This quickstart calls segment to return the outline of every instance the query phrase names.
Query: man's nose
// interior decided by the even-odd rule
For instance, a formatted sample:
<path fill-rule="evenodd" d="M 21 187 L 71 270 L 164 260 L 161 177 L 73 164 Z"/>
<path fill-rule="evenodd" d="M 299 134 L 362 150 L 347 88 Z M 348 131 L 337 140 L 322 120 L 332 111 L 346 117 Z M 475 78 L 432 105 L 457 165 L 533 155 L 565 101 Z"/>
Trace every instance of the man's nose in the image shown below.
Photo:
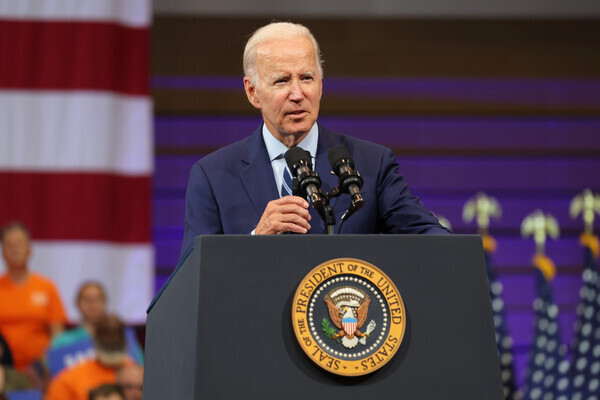
<path fill-rule="evenodd" d="M 291 83 L 290 89 L 289 98 L 292 101 L 300 101 L 304 98 L 304 94 L 299 80 L 294 79 Z"/>

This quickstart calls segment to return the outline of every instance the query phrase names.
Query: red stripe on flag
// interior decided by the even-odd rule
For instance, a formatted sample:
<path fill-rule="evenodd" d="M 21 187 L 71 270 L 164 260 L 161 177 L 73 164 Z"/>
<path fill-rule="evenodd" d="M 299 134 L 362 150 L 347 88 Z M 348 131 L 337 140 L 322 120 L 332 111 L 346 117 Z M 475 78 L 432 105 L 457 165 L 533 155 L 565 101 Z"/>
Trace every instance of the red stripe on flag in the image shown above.
<path fill-rule="evenodd" d="M 149 30 L 145 28 L 134 28 L 108 23 L 86 21 L 68 22 L 22 21 L 0 20 L 0 88 L 19 89 L 81 89 L 104 90 L 136 95 L 147 95 L 149 91 Z"/>
<path fill-rule="evenodd" d="M 88 173 L 70 173 L 12 172 L 0 171 L 0 225 L 12 220 L 18 220 L 27 225 L 34 239 L 49 240 L 89 240 L 110 241 L 124 243 L 149 243 L 151 239 L 151 211 L 150 207 L 151 185 L 150 176 L 130 177 L 112 174 Z"/>

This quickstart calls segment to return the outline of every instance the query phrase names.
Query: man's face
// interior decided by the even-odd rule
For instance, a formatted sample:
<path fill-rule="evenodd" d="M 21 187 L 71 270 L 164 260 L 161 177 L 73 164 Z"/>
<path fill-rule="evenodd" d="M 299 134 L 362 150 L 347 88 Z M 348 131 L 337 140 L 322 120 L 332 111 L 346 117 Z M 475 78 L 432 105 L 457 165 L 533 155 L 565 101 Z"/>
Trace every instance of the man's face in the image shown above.
<path fill-rule="evenodd" d="M 137 366 L 129 366 L 124 368 L 119 372 L 118 379 L 118 383 L 122 388 L 124 392 L 125 396 L 125 400 L 142 400 L 143 384 L 143 371 L 141 367 Z"/>
<path fill-rule="evenodd" d="M 102 290 L 97 286 L 93 285 L 89 285 L 82 290 L 77 304 L 82 317 L 82 320 L 89 323 L 96 324 L 100 318 L 104 315 L 105 309 L 105 299 Z"/>
<path fill-rule="evenodd" d="M 256 48 L 258 81 L 254 87 L 247 76 L 244 80 L 245 88 L 249 100 L 253 106 L 261 110 L 264 121 L 270 132 L 279 140 L 289 146 L 297 143 L 304 138 L 317 119 L 322 91 L 322 78 L 319 72 L 314 46 L 308 37 L 304 36 L 289 40 L 277 40 L 264 43 Z"/>
<path fill-rule="evenodd" d="M 20 229 L 15 228 L 6 232 L 2 243 L 3 253 L 3 257 L 9 270 L 12 268 L 24 268 L 31 253 L 30 248 L 29 240 L 25 232 Z"/>

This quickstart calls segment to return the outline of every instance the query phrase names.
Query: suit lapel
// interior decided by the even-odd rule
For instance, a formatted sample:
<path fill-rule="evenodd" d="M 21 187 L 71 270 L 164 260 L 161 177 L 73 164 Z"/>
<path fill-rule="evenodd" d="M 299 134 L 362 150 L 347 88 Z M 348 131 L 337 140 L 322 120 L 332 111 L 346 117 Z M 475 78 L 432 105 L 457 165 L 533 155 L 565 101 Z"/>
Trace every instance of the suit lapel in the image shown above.
<path fill-rule="evenodd" d="M 240 172 L 240 176 L 244 186 L 259 216 L 263 213 L 269 201 L 279 198 L 278 191 L 276 187 L 273 171 L 266 148 L 263 141 L 262 134 L 262 124 L 252 135 L 248 148 L 241 161 L 243 165 Z"/>

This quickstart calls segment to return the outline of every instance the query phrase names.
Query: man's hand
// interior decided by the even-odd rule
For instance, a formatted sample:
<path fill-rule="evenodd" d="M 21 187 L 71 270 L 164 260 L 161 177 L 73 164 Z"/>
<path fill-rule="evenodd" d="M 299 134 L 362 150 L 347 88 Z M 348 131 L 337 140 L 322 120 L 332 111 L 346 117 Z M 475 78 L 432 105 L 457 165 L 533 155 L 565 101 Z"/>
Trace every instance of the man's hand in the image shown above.
<path fill-rule="evenodd" d="M 269 202 L 254 232 L 256 235 L 273 234 L 280 234 L 285 232 L 306 233 L 311 227 L 308 222 L 311 218 L 308 210 L 309 204 L 305 199 L 297 196 L 286 196 Z"/>

